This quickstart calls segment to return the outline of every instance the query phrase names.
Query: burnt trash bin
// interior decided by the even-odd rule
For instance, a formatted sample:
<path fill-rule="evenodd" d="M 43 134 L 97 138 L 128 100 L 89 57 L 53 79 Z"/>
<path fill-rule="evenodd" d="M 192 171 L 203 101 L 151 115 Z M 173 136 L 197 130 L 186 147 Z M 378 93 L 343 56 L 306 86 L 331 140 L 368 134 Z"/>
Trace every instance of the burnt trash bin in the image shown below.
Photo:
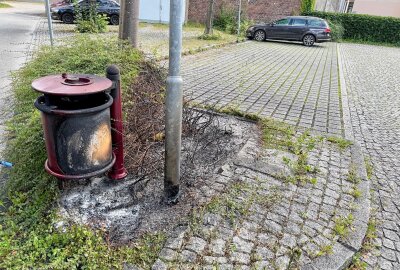
<path fill-rule="evenodd" d="M 59 179 L 81 179 L 88 178 L 102 174 L 110 170 L 115 162 L 112 145 L 110 109 L 113 103 L 113 97 L 105 91 L 113 87 L 112 81 L 106 78 L 93 75 L 81 74 L 63 74 L 47 76 L 36 80 L 32 83 L 33 89 L 44 94 L 36 99 L 35 105 L 41 112 L 41 117 L 48 159 L 45 164 L 46 171 Z"/>

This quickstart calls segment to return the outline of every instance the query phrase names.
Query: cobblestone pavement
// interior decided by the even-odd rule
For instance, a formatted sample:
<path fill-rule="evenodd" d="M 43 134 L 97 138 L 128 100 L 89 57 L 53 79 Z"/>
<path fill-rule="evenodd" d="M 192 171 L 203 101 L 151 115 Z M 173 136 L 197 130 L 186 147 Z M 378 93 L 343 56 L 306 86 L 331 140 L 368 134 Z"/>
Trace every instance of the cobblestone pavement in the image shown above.
<path fill-rule="evenodd" d="M 310 154 L 310 164 L 319 168 L 315 183 L 289 183 L 270 176 L 278 172 L 284 175 L 287 169 L 282 161 L 284 157 L 294 159 L 289 153 L 271 149 L 259 151 L 260 145 L 254 139 L 248 141 L 233 163 L 223 166 L 219 171 L 220 175 L 211 181 L 205 192 L 209 202 L 172 232 L 152 269 L 156 270 L 167 269 L 329 269 L 340 269 L 353 254 L 355 249 L 360 246 L 363 235 L 357 240 L 358 244 L 352 243 L 352 236 L 341 236 L 339 227 L 344 225 L 349 234 L 354 224 L 362 231 L 361 221 L 366 228 L 365 218 L 356 214 L 358 208 L 369 206 L 353 195 L 354 183 L 350 181 L 348 175 L 353 161 L 350 149 L 340 151 L 337 146 L 325 141 L 317 146 Z"/>
<path fill-rule="evenodd" d="M 366 156 L 370 158 L 374 170 L 372 178 L 373 200 L 373 207 L 377 210 L 376 217 L 379 223 L 377 244 L 380 252 L 372 252 L 366 256 L 365 260 L 369 265 L 371 269 L 400 269 L 400 199 L 399 195 L 400 191 L 400 161 L 399 157 L 400 149 L 400 75 L 400 49 L 383 47 L 349 44 L 341 44 L 340 49 L 344 64 L 346 81 L 349 97 L 351 119 L 356 141 L 360 143 Z"/>
<path fill-rule="evenodd" d="M 230 106 L 247 112 L 282 120 L 290 124 L 314 129 L 323 132 L 339 135 L 343 134 L 338 76 L 337 52 L 335 43 L 318 44 L 311 48 L 305 47 L 298 44 L 275 42 L 247 42 L 247 43 L 198 54 L 184 58 L 182 64 L 184 83 L 184 89 L 186 96 L 197 102 L 221 106 Z"/>

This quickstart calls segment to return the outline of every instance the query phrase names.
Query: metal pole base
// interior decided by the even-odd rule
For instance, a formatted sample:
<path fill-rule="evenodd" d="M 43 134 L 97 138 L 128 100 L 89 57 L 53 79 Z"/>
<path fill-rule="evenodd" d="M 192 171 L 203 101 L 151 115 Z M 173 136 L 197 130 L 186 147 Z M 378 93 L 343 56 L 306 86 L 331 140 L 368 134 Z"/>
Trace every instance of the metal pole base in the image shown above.
<path fill-rule="evenodd" d="M 170 205 L 171 204 L 175 204 L 179 202 L 179 199 L 181 195 L 181 193 L 179 185 L 175 186 L 171 186 L 165 187 L 165 192 L 164 190 L 166 197 L 166 203 Z"/>
<path fill-rule="evenodd" d="M 125 178 L 128 174 L 127 170 L 124 168 L 120 168 L 117 170 L 111 170 L 113 171 L 109 172 L 108 177 L 112 179 L 113 180 L 121 180 Z"/>

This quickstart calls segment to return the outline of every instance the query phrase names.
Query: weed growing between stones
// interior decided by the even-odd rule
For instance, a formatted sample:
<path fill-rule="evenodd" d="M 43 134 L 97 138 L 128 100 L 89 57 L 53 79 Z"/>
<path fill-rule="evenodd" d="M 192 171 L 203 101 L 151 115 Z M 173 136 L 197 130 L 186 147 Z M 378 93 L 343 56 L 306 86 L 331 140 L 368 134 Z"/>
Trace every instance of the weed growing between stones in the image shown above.
<path fill-rule="evenodd" d="M 287 157 L 283 157 L 283 161 L 290 169 L 293 175 L 285 178 L 286 181 L 295 184 L 299 183 L 304 184 L 309 183 L 316 184 L 317 180 L 314 176 L 318 171 L 318 169 L 308 163 L 308 158 L 309 152 L 313 150 L 320 141 L 317 137 L 312 136 L 308 131 L 301 133 L 298 137 L 292 127 L 283 123 L 268 119 L 264 119 L 260 121 L 261 123 L 262 133 L 264 145 L 269 148 L 284 150 L 288 151 L 296 155 L 297 159 L 293 160 Z"/>
<path fill-rule="evenodd" d="M 368 223 L 367 230 L 367 231 L 360 250 L 353 258 L 351 265 L 348 268 L 348 270 L 366 270 L 368 265 L 363 259 L 368 257 L 372 251 L 374 251 L 377 247 L 375 241 L 378 236 L 377 235 L 377 221 L 375 217 L 371 217 Z"/>
<path fill-rule="evenodd" d="M 334 232 L 342 239 L 346 238 L 352 229 L 352 225 L 354 221 L 354 218 L 352 214 L 348 214 L 347 216 L 343 216 L 335 218 L 334 221 L 335 225 L 334 226 Z"/>
<path fill-rule="evenodd" d="M 371 179 L 373 175 L 373 171 L 374 171 L 372 163 L 370 157 L 365 156 L 364 161 L 366 169 L 368 179 Z"/>
<path fill-rule="evenodd" d="M 333 253 L 333 247 L 330 243 L 329 245 L 323 245 L 317 253 L 316 251 L 315 257 L 319 257 L 331 254 Z"/>
<path fill-rule="evenodd" d="M 342 138 L 340 137 L 330 136 L 326 138 L 327 141 L 332 143 L 338 146 L 341 150 L 345 150 L 346 149 L 353 144 L 351 141 Z"/>

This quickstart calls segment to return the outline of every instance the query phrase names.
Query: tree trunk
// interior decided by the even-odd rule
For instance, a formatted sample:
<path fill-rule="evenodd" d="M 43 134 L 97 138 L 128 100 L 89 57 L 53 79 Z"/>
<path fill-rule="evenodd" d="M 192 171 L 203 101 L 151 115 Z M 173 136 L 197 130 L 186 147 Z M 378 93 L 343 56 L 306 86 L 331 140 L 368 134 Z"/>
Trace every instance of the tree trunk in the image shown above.
<path fill-rule="evenodd" d="M 120 38 L 124 40 L 128 40 L 133 47 L 138 48 L 138 39 L 139 17 L 139 6 L 140 0 L 123 0 L 122 19 L 120 27 Z"/>
<path fill-rule="evenodd" d="M 189 5 L 189 3 L 190 5 L 189 0 L 186 0 L 185 3 L 185 18 L 184 23 L 187 24 L 188 22 Z"/>
<path fill-rule="evenodd" d="M 211 35 L 213 34 L 213 24 L 214 8 L 214 4 L 215 0 L 210 0 L 209 2 L 209 6 L 207 14 L 206 25 L 205 31 L 204 34 Z"/>

